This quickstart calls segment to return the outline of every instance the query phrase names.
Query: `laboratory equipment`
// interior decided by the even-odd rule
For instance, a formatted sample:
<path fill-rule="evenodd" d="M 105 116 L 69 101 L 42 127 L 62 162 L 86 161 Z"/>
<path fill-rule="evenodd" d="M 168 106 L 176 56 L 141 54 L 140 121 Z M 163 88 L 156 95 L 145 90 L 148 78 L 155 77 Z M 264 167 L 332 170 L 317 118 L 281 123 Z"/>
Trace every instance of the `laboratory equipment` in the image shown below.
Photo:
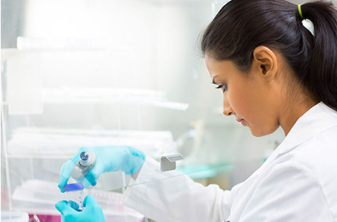
<path fill-rule="evenodd" d="M 51 156 L 60 158 L 67 154 L 70 158 L 84 143 L 86 147 L 98 146 L 102 144 L 117 145 L 123 145 L 127 144 L 143 151 L 152 157 L 159 160 L 162 155 L 176 152 L 177 146 L 170 131 L 148 130 L 124 130 L 86 129 L 79 129 L 67 128 L 67 129 L 39 127 L 19 127 L 12 131 L 10 140 L 8 142 L 8 151 L 11 155 L 20 156 L 29 156 L 46 157 Z"/>
<path fill-rule="evenodd" d="M 28 203 L 35 203 L 39 208 L 39 212 L 46 214 L 51 208 L 56 210 L 54 206 L 58 201 L 71 199 L 69 198 L 66 193 L 60 193 L 56 182 L 52 182 L 44 180 L 38 180 L 36 179 L 32 180 L 28 180 L 16 188 L 12 197 L 15 202 Z M 128 215 L 130 218 L 128 221 L 139 221 L 142 219 L 142 215 L 130 208 L 123 205 L 122 201 L 123 199 L 123 195 L 122 193 L 107 191 L 103 191 L 95 189 L 91 189 L 90 194 L 95 198 L 98 203 L 104 210 L 106 217 L 113 217 L 116 219 L 111 221 L 116 221 L 118 217 Z M 84 189 L 82 194 L 84 198 L 90 191 Z M 118 178 L 118 173 L 113 176 Z"/>
<path fill-rule="evenodd" d="M 183 158 L 184 157 L 180 154 L 173 154 L 169 155 L 166 155 L 161 157 L 161 161 L 160 163 L 162 172 L 166 171 L 175 170 L 176 168 L 176 161 L 182 160 Z"/>
<path fill-rule="evenodd" d="M 17 212 L 1 211 L 1 221 L 4 222 L 28 222 L 29 218 L 28 213 L 24 212 Z"/>
<path fill-rule="evenodd" d="M 66 191 L 68 205 L 74 209 L 78 211 L 82 211 L 83 210 L 84 190 L 82 183 L 78 182 L 80 183 L 76 183 L 66 184 L 64 187 L 65 193 Z"/>
<path fill-rule="evenodd" d="M 81 177 L 85 177 L 90 170 L 95 166 L 96 158 L 96 156 L 94 152 L 90 151 L 88 152 L 83 152 L 80 154 L 80 158 L 75 165 L 72 170 L 71 175 L 74 179 L 81 179 Z"/>

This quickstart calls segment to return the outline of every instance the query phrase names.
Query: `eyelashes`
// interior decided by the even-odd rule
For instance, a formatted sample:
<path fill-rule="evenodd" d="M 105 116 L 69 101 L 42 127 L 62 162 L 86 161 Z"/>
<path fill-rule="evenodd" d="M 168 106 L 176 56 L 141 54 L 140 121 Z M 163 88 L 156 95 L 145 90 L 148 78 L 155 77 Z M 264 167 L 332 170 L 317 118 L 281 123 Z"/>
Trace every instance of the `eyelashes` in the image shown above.
<path fill-rule="evenodd" d="M 218 89 L 223 89 L 221 90 L 226 91 L 226 86 L 224 85 L 219 85 L 215 88 Z"/>

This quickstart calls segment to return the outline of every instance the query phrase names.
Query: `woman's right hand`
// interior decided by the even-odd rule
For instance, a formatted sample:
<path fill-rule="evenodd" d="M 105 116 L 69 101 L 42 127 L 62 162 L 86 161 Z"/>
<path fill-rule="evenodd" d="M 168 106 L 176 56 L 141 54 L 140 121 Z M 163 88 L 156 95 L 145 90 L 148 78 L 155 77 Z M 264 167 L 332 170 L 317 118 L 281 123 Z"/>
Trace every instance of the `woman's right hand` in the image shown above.
<path fill-rule="evenodd" d="M 72 170 L 75 165 L 80 158 L 80 153 L 91 151 L 95 153 L 96 157 L 96 162 L 94 167 L 88 173 L 85 177 L 83 184 L 84 187 L 95 186 L 96 182 L 100 175 L 106 172 L 117 171 L 122 171 L 129 175 L 132 174 L 137 173 L 143 164 L 145 160 L 145 154 L 141 151 L 129 146 L 101 146 L 97 147 L 84 147 L 80 148 L 77 154 L 72 158 L 62 165 L 58 187 L 64 193 L 64 187 L 71 175 Z"/>

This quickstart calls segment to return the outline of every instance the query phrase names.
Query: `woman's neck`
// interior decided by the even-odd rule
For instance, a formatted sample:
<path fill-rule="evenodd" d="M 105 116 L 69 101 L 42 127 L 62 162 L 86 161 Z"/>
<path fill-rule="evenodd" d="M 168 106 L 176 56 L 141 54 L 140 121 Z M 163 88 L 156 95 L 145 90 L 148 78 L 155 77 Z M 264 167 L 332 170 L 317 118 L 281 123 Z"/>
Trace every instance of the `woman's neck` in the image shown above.
<path fill-rule="evenodd" d="M 282 107 L 284 107 L 282 110 L 282 114 L 280 114 L 280 125 L 282 128 L 285 134 L 286 137 L 290 131 L 300 117 L 304 114 L 310 109 L 318 103 L 318 102 L 308 97 L 298 97 L 297 99 L 293 99 L 291 103 L 288 102 L 287 104 Z"/>

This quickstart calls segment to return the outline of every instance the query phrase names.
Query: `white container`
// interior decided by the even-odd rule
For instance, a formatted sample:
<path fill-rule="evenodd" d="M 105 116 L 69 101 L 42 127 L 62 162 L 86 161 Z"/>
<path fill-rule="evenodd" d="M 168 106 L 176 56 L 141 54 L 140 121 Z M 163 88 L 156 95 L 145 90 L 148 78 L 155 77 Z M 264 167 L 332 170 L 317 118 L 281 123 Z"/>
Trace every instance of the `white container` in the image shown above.
<path fill-rule="evenodd" d="M 1 214 L 1 222 L 28 222 L 29 220 L 29 218 L 28 213 L 24 212 L 14 212 L 2 211 Z"/>

